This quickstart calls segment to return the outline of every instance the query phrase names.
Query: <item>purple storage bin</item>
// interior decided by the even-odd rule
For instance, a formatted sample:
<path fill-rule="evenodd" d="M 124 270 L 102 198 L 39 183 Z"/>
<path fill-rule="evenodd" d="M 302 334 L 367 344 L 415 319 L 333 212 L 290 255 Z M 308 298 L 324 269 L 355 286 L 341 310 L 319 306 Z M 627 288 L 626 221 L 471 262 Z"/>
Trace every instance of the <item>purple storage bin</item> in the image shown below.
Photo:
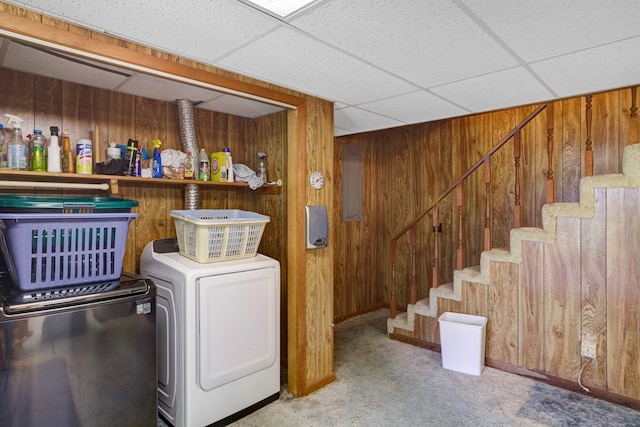
<path fill-rule="evenodd" d="M 0 213 L 2 232 L 0 236 L 2 249 L 11 277 L 18 288 L 23 291 L 29 291 L 119 279 L 121 272 L 129 224 L 139 214 L 135 213 L 90 213 L 86 214 L 74 213 L 47 214 L 37 213 Z"/>

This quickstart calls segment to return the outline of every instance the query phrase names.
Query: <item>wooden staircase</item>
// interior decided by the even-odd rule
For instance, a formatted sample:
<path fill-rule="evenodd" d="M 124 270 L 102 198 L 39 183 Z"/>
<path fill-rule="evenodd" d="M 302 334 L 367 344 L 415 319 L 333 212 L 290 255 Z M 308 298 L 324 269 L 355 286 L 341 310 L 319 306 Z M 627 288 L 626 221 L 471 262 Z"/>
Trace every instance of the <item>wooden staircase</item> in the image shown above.
<path fill-rule="evenodd" d="M 453 271 L 453 282 L 430 288 L 428 298 L 408 304 L 407 311 L 387 320 L 388 333 L 412 337 L 415 342 L 438 346 L 437 318 L 450 301 L 458 302 L 461 311 L 488 316 L 487 363 L 509 370 L 564 381 L 567 388 L 586 382 L 599 396 L 640 406 L 640 382 L 640 143 L 624 147 L 622 174 L 588 176 L 581 178 L 579 203 L 552 203 L 542 206 L 542 228 L 526 227 L 511 229 L 509 249 L 492 249 L 481 252 L 480 265 Z M 476 293 L 464 291 L 479 286 L 485 287 L 480 292 L 491 293 L 490 288 L 496 286 L 500 288 L 479 307 L 464 300 L 464 296 L 478 297 Z M 592 360 L 581 357 L 581 344 L 584 340 L 597 343 L 597 357 Z M 434 343 L 417 332 L 417 324 L 430 326 Z M 513 304 L 511 319 L 501 318 L 499 305 Z M 497 266 L 510 273 L 508 277 L 493 274 Z"/>

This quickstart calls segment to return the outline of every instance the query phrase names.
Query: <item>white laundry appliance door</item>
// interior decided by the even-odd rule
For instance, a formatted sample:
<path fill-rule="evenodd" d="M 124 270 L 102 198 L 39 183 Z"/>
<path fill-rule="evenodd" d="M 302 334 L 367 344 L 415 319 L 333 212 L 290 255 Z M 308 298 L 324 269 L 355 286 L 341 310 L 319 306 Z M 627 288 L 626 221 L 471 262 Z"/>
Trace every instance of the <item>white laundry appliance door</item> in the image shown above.
<path fill-rule="evenodd" d="M 277 323 L 276 299 L 277 293 L 277 274 L 274 267 L 201 277 L 197 280 L 198 306 L 198 372 L 199 386 L 205 391 L 210 390 L 269 367 L 278 362 L 276 345 Z"/>

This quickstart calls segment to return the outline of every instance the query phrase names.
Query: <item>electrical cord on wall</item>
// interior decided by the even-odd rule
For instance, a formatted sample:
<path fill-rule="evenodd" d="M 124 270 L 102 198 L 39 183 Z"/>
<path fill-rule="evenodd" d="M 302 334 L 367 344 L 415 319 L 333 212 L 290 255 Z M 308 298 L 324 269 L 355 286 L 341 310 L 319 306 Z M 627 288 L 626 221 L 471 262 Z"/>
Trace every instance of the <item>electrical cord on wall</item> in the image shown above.
<path fill-rule="evenodd" d="M 589 358 L 588 357 L 586 363 L 584 363 L 579 373 L 578 379 L 578 383 L 582 389 L 589 393 L 590 393 L 590 389 L 582 385 L 581 381 L 581 377 L 585 368 L 589 363 L 592 360 Z"/>

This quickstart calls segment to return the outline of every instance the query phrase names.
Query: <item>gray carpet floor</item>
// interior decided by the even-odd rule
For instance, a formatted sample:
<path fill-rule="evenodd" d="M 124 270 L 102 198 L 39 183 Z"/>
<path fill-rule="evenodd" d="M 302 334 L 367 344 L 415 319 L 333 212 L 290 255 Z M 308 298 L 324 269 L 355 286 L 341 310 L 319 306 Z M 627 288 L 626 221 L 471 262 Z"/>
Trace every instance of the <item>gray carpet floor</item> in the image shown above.
<path fill-rule="evenodd" d="M 353 318 L 335 326 L 335 381 L 310 395 L 299 398 L 292 397 L 283 386 L 280 399 L 232 424 L 236 427 L 339 426 L 600 426 L 640 426 L 640 412 L 488 367 L 478 376 L 442 369 L 440 353 L 427 350 L 389 339 L 386 335 L 386 322 L 389 312 L 384 309 Z"/>

